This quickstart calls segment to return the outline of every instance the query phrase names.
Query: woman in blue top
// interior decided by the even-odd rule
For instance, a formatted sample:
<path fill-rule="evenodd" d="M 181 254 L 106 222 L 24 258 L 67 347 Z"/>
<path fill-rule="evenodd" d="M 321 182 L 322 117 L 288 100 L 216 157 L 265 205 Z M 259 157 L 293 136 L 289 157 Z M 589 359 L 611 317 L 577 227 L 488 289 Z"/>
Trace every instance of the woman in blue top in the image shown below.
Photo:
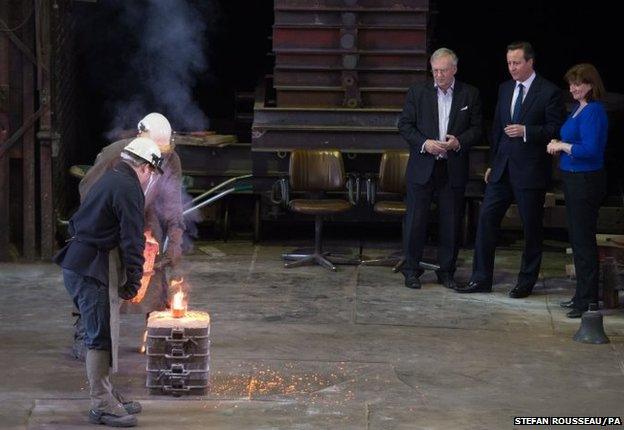
<path fill-rule="evenodd" d="M 562 175 L 570 242 L 572 246 L 577 282 L 575 295 L 571 300 L 562 302 L 560 306 L 571 309 L 566 315 L 570 318 L 579 318 L 588 308 L 590 303 L 598 303 L 598 278 L 599 270 L 596 238 L 597 220 L 600 204 L 605 194 L 604 154 L 607 141 L 608 120 L 604 107 L 600 101 L 606 92 L 597 69 L 592 64 L 578 64 L 569 69 L 564 78 L 568 82 L 571 95 L 577 103 L 561 129 L 560 134 L 562 140 L 552 140 L 547 147 L 547 153 L 560 155 L 559 167 Z"/>

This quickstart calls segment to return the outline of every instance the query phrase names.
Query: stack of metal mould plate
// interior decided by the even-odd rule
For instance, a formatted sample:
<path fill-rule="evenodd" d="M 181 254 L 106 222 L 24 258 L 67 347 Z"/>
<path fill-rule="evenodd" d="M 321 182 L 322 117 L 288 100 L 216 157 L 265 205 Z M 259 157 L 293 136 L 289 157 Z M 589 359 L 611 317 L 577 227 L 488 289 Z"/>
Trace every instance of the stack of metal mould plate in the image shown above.
<path fill-rule="evenodd" d="M 275 0 L 275 24 L 273 30 L 273 48 L 275 55 L 274 85 L 277 92 L 277 105 L 281 107 L 399 107 L 403 105 L 405 91 L 411 84 L 425 77 L 426 22 L 427 2 L 422 0 L 323 0 L 312 2 L 301 0 Z"/>
<path fill-rule="evenodd" d="M 147 345 L 146 349 L 147 363 L 147 384 L 150 394 L 162 394 L 178 396 L 191 394 L 196 395 L 205 394 L 209 386 L 210 330 L 210 318 L 208 313 L 189 310 L 183 318 L 174 318 L 169 310 L 160 312 L 152 312 L 148 320 L 147 329 Z"/>
<path fill-rule="evenodd" d="M 256 99 L 252 132 L 252 149 L 258 151 L 286 151 L 302 147 L 335 148 L 351 152 L 380 152 L 387 149 L 406 148 L 405 144 L 398 134 L 396 122 L 409 86 L 426 78 L 427 66 L 427 28 L 428 0 L 274 0 L 275 23 L 273 29 L 273 50 L 276 58 L 273 78 L 276 106 L 269 106 L 262 96 Z"/>

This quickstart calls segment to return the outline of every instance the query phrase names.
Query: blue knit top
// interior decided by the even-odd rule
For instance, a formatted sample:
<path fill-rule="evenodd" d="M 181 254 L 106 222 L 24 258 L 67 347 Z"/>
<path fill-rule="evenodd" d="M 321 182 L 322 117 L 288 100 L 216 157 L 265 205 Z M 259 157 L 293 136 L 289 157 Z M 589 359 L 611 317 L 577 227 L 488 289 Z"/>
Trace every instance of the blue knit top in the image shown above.
<path fill-rule="evenodd" d="M 604 167 L 604 154 L 607 141 L 608 121 L 603 104 L 592 100 L 583 108 L 576 117 L 572 117 L 580 105 L 576 105 L 562 127 L 560 134 L 563 142 L 572 144 L 571 155 L 561 151 L 559 166 L 561 170 L 571 172 L 585 172 L 598 170 Z"/>

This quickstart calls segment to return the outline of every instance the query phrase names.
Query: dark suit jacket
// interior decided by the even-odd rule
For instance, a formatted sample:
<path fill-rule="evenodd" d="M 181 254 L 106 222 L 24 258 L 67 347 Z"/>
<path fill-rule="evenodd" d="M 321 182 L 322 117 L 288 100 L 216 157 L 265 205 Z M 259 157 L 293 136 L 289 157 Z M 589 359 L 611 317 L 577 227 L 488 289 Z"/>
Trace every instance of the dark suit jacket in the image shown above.
<path fill-rule="evenodd" d="M 422 144 L 428 139 L 439 140 L 439 133 L 437 91 L 432 82 L 415 84 L 409 89 L 404 107 L 398 123 L 399 132 L 410 146 L 410 155 L 407 167 L 406 178 L 407 183 L 415 183 L 423 185 L 428 182 L 433 172 L 436 157 L 428 153 L 421 153 Z M 457 137 L 461 146 L 460 151 L 448 151 L 448 163 L 449 183 L 454 187 L 464 187 L 468 179 L 468 156 L 470 147 L 478 143 L 482 136 L 482 120 L 481 103 L 478 90 L 474 87 L 456 80 L 455 82 L 447 133 Z"/>
<path fill-rule="evenodd" d="M 504 132 L 504 127 L 511 122 L 511 103 L 516 82 L 512 80 L 507 81 L 500 85 L 497 103 L 492 126 L 491 163 L 492 171 L 490 177 L 490 182 L 499 182 L 507 165 L 509 169 L 509 177 L 512 185 L 522 188 L 546 188 L 549 179 L 551 168 L 551 160 L 546 151 L 546 146 L 550 140 L 556 137 L 565 116 L 565 112 L 560 89 L 550 82 L 537 74 L 522 104 L 519 123 L 526 126 L 526 142 L 521 138 L 509 138 Z"/>

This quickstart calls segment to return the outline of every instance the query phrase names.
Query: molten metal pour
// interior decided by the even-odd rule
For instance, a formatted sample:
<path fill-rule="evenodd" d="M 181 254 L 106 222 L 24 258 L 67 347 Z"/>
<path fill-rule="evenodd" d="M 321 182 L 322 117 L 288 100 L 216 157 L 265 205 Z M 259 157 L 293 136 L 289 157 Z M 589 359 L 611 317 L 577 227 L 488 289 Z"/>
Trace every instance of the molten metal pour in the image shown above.
<path fill-rule="evenodd" d="M 181 286 L 184 281 L 181 278 L 178 282 L 177 280 L 172 281 L 172 287 L 179 286 L 179 291 L 173 295 L 173 299 L 171 305 L 171 313 L 174 318 L 180 318 L 185 316 L 187 308 L 187 302 L 184 300 L 185 296 Z"/>
<path fill-rule="evenodd" d="M 146 352 L 146 348 L 147 336 L 148 332 L 149 331 L 145 330 L 143 336 L 142 335 L 142 340 L 139 352 L 140 354 L 144 354 Z"/>
<path fill-rule="evenodd" d="M 153 271 L 155 260 L 159 252 L 159 245 L 152 233 L 151 230 L 146 230 L 144 234 L 146 239 L 144 253 L 143 276 L 141 280 L 141 285 L 135 297 L 130 301 L 136 305 L 142 301 L 147 291 L 152 276 L 154 272 Z"/>

